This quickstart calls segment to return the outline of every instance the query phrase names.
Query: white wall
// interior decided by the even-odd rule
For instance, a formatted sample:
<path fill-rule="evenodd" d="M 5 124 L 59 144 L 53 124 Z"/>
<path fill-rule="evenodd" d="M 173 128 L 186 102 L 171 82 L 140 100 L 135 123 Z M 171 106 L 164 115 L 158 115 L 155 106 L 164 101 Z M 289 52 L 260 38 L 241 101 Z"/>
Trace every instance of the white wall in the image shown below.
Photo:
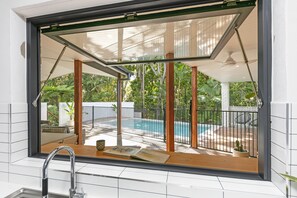
<path fill-rule="evenodd" d="M 273 39 L 272 48 L 273 46 L 272 52 L 273 56 L 272 67 L 273 67 L 272 72 L 272 101 L 277 101 L 282 102 L 287 100 L 287 89 L 288 91 L 287 84 L 287 58 L 286 53 L 288 49 L 286 48 L 287 44 L 286 43 L 287 39 L 285 35 L 286 33 L 287 22 L 286 19 L 287 18 L 286 14 L 286 10 L 287 0 L 272 0 L 273 7 L 272 12 L 273 12 L 272 17 L 273 22 L 272 23 L 273 33 L 272 37 Z"/>
<path fill-rule="evenodd" d="M 11 24 L 10 29 L 11 35 L 17 33 L 19 37 L 11 37 L 10 40 L 10 52 L 11 56 L 10 57 L 11 73 L 10 78 L 11 76 L 11 83 L 10 87 L 11 95 L 11 102 L 14 103 L 26 103 L 27 99 L 26 97 L 26 93 L 27 87 L 25 81 L 26 83 L 26 56 L 25 51 L 26 47 L 25 43 L 26 39 L 26 27 L 25 20 L 19 17 L 14 11 L 10 11 L 10 18 Z M 14 55 L 11 54 L 16 54 Z"/>
<path fill-rule="evenodd" d="M 297 41 L 296 37 L 297 33 L 297 27 L 296 23 L 297 19 L 297 14 L 296 10 L 297 2 L 296 0 L 272 0 L 273 10 L 273 28 L 272 32 L 273 40 L 272 85 L 271 121 L 271 139 L 272 181 L 284 192 L 286 192 L 286 181 L 278 174 L 285 172 L 297 176 L 297 135 L 296 131 L 297 117 L 297 93 L 296 89 L 297 81 L 296 53 Z M 297 184 L 288 185 L 288 194 L 292 197 L 297 197 Z"/>
<path fill-rule="evenodd" d="M 112 106 L 118 104 L 115 102 L 93 102 L 95 103 L 90 102 L 86 102 L 82 104 L 84 108 L 83 111 L 83 121 L 91 121 L 92 119 L 92 106 L 94 106 L 94 119 L 107 118 L 116 118 L 117 116 L 116 110 L 115 112 Z M 122 118 L 133 118 L 134 116 L 134 102 L 122 102 Z"/>
<path fill-rule="evenodd" d="M 287 64 L 286 62 L 287 68 L 287 90 L 288 101 L 291 102 L 296 103 L 297 101 L 297 95 L 296 86 L 297 80 L 296 76 L 297 72 L 296 61 L 296 55 L 297 41 L 296 37 L 297 33 L 297 24 L 296 26 L 297 16 L 296 9 L 297 5 L 297 1 L 295 0 L 288 0 L 286 14 L 287 25 L 286 28 L 286 44 L 287 44 L 286 48 Z"/>
<path fill-rule="evenodd" d="M 92 120 L 92 108 L 94 105 L 94 119 L 107 118 L 115 118 L 117 117 L 117 113 L 113 110 L 113 106 L 111 105 L 115 105 L 118 103 L 114 102 L 84 102 L 83 105 L 83 122 Z M 133 118 L 134 116 L 134 102 L 122 102 L 122 118 Z M 68 116 L 65 110 L 67 107 L 66 103 L 60 103 L 59 106 L 59 126 L 63 126 L 67 125 L 67 124 L 70 119 L 69 114 Z"/>
<path fill-rule="evenodd" d="M 247 106 L 230 106 L 229 109 L 231 111 L 252 111 L 257 112 L 258 108 L 257 110 L 257 107 L 249 106 L 251 107 Z"/>
<path fill-rule="evenodd" d="M 296 12 L 297 0 L 273 0 L 273 38 L 273 59 L 272 68 L 273 66 L 272 75 L 272 100 L 276 102 L 293 102 L 293 103 L 297 101 L 297 95 L 296 86 L 297 80 L 296 75 L 297 71 L 296 62 L 296 51 L 297 41 L 296 37 L 297 33 L 297 28 L 296 24 L 297 16 Z"/>
<path fill-rule="evenodd" d="M 10 89 L 10 59 L 10 23 L 9 19 L 10 13 L 9 6 L 8 8 L 7 4 L 1 3 L 0 10 L 0 22 L 2 25 L 2 30 L 0 38 L 0 44 L 1 42 L 0 49 L 0 56 L 1 60 L 0 69 L 0 90 L 1 92 L 0 103 L 9 103 L 11 98 Z"/>
<path fill-rule="evenodd" d="M 48 118 L 48 107 L 47 103 L 41 103 L 41 120 L 47 120 Z"/>

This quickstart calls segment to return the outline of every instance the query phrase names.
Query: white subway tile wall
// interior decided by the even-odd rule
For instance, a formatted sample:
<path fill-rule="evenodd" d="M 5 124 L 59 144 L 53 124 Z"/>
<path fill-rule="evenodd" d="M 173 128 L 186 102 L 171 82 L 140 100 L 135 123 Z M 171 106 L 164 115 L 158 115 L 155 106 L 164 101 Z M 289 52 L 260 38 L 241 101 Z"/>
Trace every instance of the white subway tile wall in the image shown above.
<path fill-rule="evenodd" d="M 99 165 L 94 165 L 81 163 L 77 163 L 76 172 L 77 170 L 77 183 L 79 191 L 83 190 L 87 194 L 89 198 L 103 197 L 108 198 L 142 197 L 159 198 L 196 198 L 198 194 L 202 198 L 209 198 L 207 197 L 217 198 L 234 197 L 242 194 L 242 197 L 247 197 L 248 194 L 254 197 L 273 198 L 284 198 L 284 195 L 270 182 L 226 178 L 218 177 L 178 173 L 163 171 L 156 171 L 141 169 L 136 169 Z M 25 187 L 37 188 L 41 188 L 41 174 L 43 159 L 25 158 L 10 165 L 9 181 L 18 184 L 26 184 Z M 69 182 L 69 162 L 53 160 L 49 168 L 49 191 L 59 193 L 65 194 L 70 185 Z M 139 178 L 139 175 L 143 175 L 143 178 Z M 150 174 L 150 178 L 145 178 Z"/>
<path fill-rule="evenodd" d="M 129 198 L 133 197 L 137 198 L 135 197 L 148 198 L 153 198 L 151 197 L 158 198 L 166 198 L 166 195 L 156 194 L 148 193 L 146 192 L 136 191 L 121 189 L 119 191 L 119 198 Z"/>
<path fill-rule="evenodd" d="M 10 159 L 12 163 L 22 159 L 28 156 L 28 131 L 26 136 L 21 133 L 22 132 L 27 131 L 28 126 L 28 115 L 27 104 L 11 104 L 10 107 L 11 114 L 10 127 L 10 149 L 11 155 Z M 19 135 L 22 135 L 18 138 L 15 138 Z"/>
<path fill-rule="evenodd" d="M 289 137 L 289 173 L 297 177 L 297 170 L 296 172 L 297 164 L 297 104 L 294 103 L 289 105 L 288 122 L 289 131 L 288 129 Z M 292 183 L 291 181 L 289 191 L 289 195 L 293 197 L 297 197 L 297 187 L 296 183 Z"/>
<path fill-rule="evenodd" d="M 0 181 L 7 182 L 9 181 L 9 156 L 10 158 L 9 152 L 10 154 L 9 145 L 9 126 L 10 122 L 9 105 L 7 104 L 0 104 Z"/>
<path fill-rule="evenodd" d="M 9 180 L 9 176 L 8 172 L 0 172 L 0 182 L 8 182 Z"/>
<path fill-rule="evenodd" d="M 287 171 L 289 174 L 297 176 L 297 170 L 296 172 L 297 164 L 297 104 L 281 103 L 272 103 L 271 106 L 271 151 L 272 159 L 271 157 L 272 177 L 272 181 L 282 192 L 286 193 L 286 182 L 284 178 L 280 176 L 280 173 L 284 173 Z M 290 183 L 288 187 L 288 195 L 291 197 L 297 197 L 297 185 L 294 183 Z"/>

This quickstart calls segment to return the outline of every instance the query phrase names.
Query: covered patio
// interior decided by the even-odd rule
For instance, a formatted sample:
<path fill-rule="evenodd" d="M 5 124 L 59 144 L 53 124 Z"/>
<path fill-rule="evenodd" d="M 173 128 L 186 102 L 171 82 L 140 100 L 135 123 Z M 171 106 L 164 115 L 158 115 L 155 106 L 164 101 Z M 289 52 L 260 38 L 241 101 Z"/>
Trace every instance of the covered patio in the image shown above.
<path fill-rule="evenodd" d="M 225 4 L 225 7 L 208 7 L 209 12 L 202 12 L 203 8 L 198 7 L 174 11 L 169 10 L 164 16 L 153 18 L 148 23 L 147 19 L 156 13 L 147 13 L 143 16 L 132 13 L 124 17 L 124 21 L 116 25 L 110 22 L 115 19 L 107 19 L 99 22 L 87 21 L 82 24 L 67 24 L 43 29 L 41 37 L 41 69 L 41 81 L 46 78 L 61 50 L 66 46 L 66 51 L 51 78 L 73 73 L 75 78 L 74 84 L 75 100 L 74 132 L 77 136 L 77 153 L 85 155 L 92 149 L 94 153 L 87 156 L 94 157 L 105 157 L 102 153 L 95 152 L 95 145 L 90 147 L 84 146 L 84 142 L 91 146 L 97 138 L 108 137 L 111 142 L 118 146 L 138 146 L 161 150 L 173 156 L 169 164 L 184 164 L 188 166 L 228 169 L 228 160 L 234 160 L 234 167 L 229 170 L 248 172 L 257 172 L 257 158 L 237 159 L 229 157 L 235 141 L 239 139 L 252 153 L 252 157 L 257 157 L 257 112 L 257 108 L 252 107 L 248 109 L 233 109 L 230 105 L 229 82 L 251 82 L 234 28 L 238 28 L 248 56 L 252 75 L 257 82 L 257 14 L 253 0 L 232 5 Z M 156 62 L 164 63 L 166 80 L 166 107 L 164 111 L 164 117 L 163 140 L 151 137 L 145 133 L 141 134 L 123 127 L 122 90 L 122 80 L 129 80 L 131 73 L 123 66 L 134 64 L 138 65 Z M 89 136 L 84 137 L 83 123 L 82 72 L 112 77 L 117 79 L 116 127 L 111 128 L 108 132 L 99 132 L 103 129 L 101 125 L 94 129 L 88 122 L 84 128 Z M 174 99 L 174 62 L 183 62 L 192 68 L 192 81 L 188 83 L 192 90 L 192 100 L 187 119 L 188 127 L 188 141 L 186 145 L 176 137 L 175 132 L 176 121 Z M 221 82 L 222 109 L 210 112 L 205 111 L 199 114 L 199 87 L 197 80 L 199 72 Z M 211 158 L 202 166 L 200 162 L 204 155 L 221 156 L 216 165 L 210 164 Z M 51 142 L 42 146 L 42 152 L 49 152 L 51 148 L 55 147 L 56 143 Z M 216 118 L 217 122 L 200 120 L 202 114 Z M 203 124 L 209 128 L 205 133 L 199 133 L 199 124 Z M 242 163 L 246 164 L 245 168 L 238 168 Z M 173 16 L 172 12 L 181 12 Z M 186 162 L 191 159 L 191 164 Z"/>
<path fill-rule="evenodd" d="M 48 143 L 60 141 L 71 143 L 76 143 L 82 145 L 84 144 L 83 123 L 82 116 L 83 118 L 83 102 L 82 77 L 83 73 L 99 76 L 103 76 L 117 79 L 119 88 L 117 93 L 119 101 L 121 101 L 120 94 L 121 78 L 127 78 L 132 74 L 124 68 L 119 68 L 115 67 L 113 68 L 105 67 L 72 50 L 65 48 L 60 44 L 41 34 L 41 83 L 45 83 L 50 74 L 51 74 L 49 79 L 53 79 L 71 74 L 74 74 L 74 101 L 73 99 L 74 107 L 74 126 L 70 126 L 71 130 L 73 128 L 68 135 L 58 134 L 62 127 L 68 124 L 62 121 L 64 120 L 69 121 L 69 116 L 66 115 L 67 119 L 59 116 L 59 127 L 46 126 L 46 130 L 42 124 L 43 123 L 49 123 L 42 119 L 47 119 L 47 106 L 41 109 L 41 145 Z M 60 114 L 66 109 L 69 108 L 65 105 L 61 105 L 59 110 Z M 58 64 L 55 70 L 51 71 L 56 62 Z M 57 61 L 59 54 L 62 58 L 58 61 Z M 118 108 L 121 108 L 120 104 Z"/>

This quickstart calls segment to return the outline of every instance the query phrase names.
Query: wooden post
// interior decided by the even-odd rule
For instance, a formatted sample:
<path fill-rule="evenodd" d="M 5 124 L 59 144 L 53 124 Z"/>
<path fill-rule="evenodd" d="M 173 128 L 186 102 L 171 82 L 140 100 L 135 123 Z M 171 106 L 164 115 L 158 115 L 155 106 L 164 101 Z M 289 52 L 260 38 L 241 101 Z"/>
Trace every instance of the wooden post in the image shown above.
<path fill-rule="evenodd" d="M 197 148 L 198 146 L 198 141 L 197 118 L 197 66 L 193 66 L 195 67 L 192 67 L 192 81 L 191 79 L 192 85 L 192 103 L 191 110 L 192 114 L 191 121 L 191 137 L 192 135 L 191 142 L 191 147 L 193 148 Z"/>
<path fill-rule="evenodd" d="M 78 136 L 78 144 L 81 145 L 83 144 L 82 124 L 82 61 L 78 60 L 75 60 L 74 63 L 74 102 L 75 111 L 74 120 L 75 125 L 74 127 L 76 136 L 77 134 Z"/>
<path fill-rule="evenodd" d="M 166 146 L 166 150 L 170 152 L 174 152 L 175 149 L 174 144 L 174 62 L 169 62 L 167 63 L 166 64 Z M 171 59 L 175 57 L 173 53 L 168 53 L 166 56 L 167 59 Z"/>
<path fill-rule="evenodd" d="M 117 146 L 122 146 L 122 87 L 121 74 L 118 74 L 117 85 Z"/>

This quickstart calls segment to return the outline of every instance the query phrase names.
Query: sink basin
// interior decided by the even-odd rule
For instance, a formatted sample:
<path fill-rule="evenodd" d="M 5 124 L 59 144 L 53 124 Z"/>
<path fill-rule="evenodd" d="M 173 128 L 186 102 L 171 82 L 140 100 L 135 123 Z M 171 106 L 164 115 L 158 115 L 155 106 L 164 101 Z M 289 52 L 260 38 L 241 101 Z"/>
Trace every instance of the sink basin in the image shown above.
<path fill-rule="evenodd" d="M 11 194 L 4 198 L 42 198 L 42 194 L 41 191 L 29 189 L 23 188 Z M 61 195 L 57 194 L 53 194 L 49 193 L 49 198 L 69 198 L 69 196 Z"/>

